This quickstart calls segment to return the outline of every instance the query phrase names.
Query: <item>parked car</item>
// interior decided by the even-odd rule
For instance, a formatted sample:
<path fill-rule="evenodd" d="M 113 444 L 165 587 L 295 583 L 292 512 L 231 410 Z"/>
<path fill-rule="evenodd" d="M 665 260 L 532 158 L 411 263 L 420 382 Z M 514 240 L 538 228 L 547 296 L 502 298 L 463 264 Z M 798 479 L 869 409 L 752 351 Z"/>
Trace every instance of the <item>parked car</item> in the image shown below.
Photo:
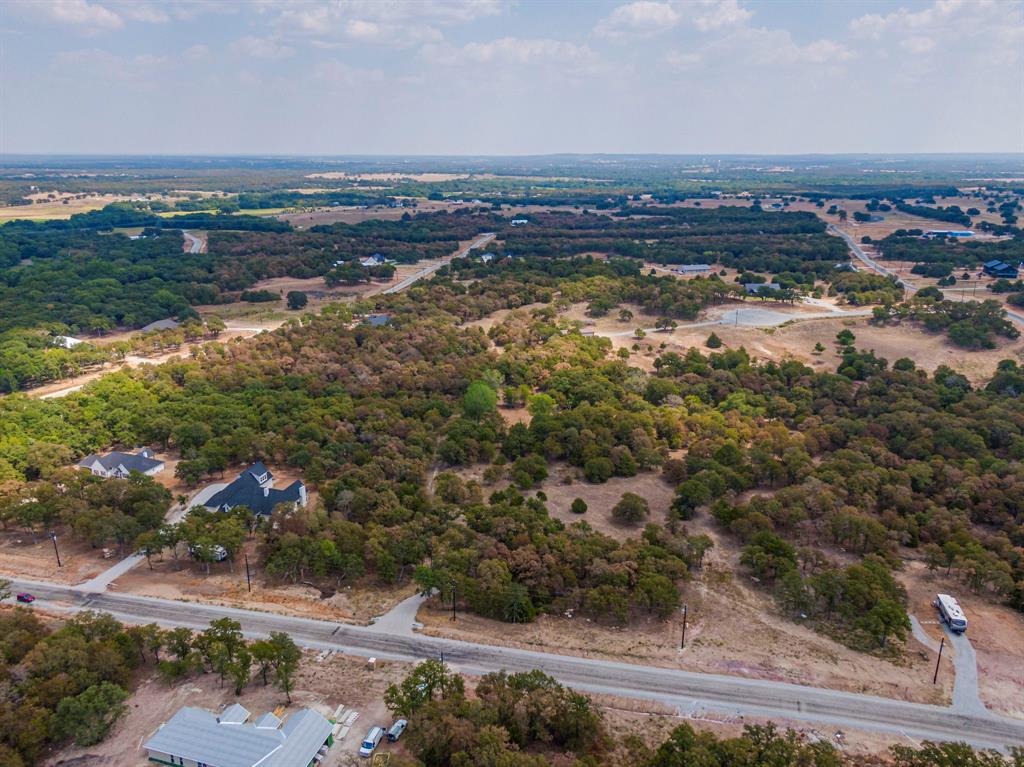
<path fill-rule="evenodd" d="M 371 728 L 362 742 L 359 749 L 359 755 L 363 757 L 370 757 L 385 735 L 385 730 L 381 727 L 375 726 Z"/>
<path fill-rule="evenodd" d="M 29 604 L 35 601 L 34 595 L 27 593 L 18 593 L 16 597 L 17 602 Z"/>
<path fill-rule="evenodd" d="M 404 732 L 408 725 L 407 719 L 399 719 L 393 723 L 392 727 L 387 731 L 387 737 L 389 742 L 394 742 L 398 740 Z"/>

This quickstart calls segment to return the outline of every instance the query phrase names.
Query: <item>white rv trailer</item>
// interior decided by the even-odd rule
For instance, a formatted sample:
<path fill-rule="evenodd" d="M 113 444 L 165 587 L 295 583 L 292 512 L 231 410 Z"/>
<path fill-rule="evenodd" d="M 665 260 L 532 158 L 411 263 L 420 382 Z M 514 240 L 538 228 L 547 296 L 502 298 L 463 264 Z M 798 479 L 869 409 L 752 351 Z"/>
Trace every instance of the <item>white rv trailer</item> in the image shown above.
<path fill-rule="evenodd" d="M 967 628 L 968 622 L 962 609 L 955 598 L 949 595 L 939 593 L 934 603 L 938 610 L 942 619 L 954 633 L 963 633 Z"/>

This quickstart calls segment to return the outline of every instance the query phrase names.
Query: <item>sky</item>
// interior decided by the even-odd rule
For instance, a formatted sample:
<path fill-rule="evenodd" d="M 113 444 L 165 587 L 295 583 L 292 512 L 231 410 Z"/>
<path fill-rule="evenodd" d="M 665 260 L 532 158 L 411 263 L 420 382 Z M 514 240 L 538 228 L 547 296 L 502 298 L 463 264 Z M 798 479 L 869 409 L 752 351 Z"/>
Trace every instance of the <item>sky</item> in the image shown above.
<path fill-rule="evenodd" d="M 249 0 L 1 0 L 0 5 L 0 154 L 255 154 L 322 155 L 380 154 L 709 153 L 1024 152 L 1024 0 L 925 0 L 921 2 L 742 0 L 658 0 L 571 2 L 520 0 Z"/>

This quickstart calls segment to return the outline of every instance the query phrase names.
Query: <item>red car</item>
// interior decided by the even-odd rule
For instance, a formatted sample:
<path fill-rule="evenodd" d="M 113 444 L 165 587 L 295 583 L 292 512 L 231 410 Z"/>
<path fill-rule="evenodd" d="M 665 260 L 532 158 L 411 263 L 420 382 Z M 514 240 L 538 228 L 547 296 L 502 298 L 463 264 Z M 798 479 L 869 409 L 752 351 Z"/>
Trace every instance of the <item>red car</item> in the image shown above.
<path fill-rule="evenodd" d="M 35 597 L 29 593 L 20 593 L 16 595 L 16 600 L 21 603 L 29 604 L 35 601 Z"/>

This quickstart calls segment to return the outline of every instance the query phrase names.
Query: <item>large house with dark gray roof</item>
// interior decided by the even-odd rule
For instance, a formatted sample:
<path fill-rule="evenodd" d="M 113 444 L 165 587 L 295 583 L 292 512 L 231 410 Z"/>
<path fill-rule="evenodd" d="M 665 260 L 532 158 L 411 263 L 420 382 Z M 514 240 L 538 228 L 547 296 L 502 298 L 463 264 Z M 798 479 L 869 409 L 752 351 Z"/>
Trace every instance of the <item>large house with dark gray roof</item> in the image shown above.
<path fill-rule="evenodd" d="M 89 471 L 94 475 L 106 478 L 127 478 L 131 472 L 135 471 L 148 476 L 152 476 L 163 470 L 165 466 L 164 462 L 156 458 L 152 450 L 148 448 L 143 448 L 136 453 L 112 452 L 105 455 L 88 455 L 77 464 L 81 468 Z"/>
<path fill-rule="evenodd" d="M 143 744 L 152 763 L 180 767 L 305 767 L 322 760 L 332 742 L 332 723 L 316 711 L 305 709 L 294 712 L 283 721 L 269 712 L 250 722 L 250 712 L 236 702 L 218 714 L 196 707 L 183 707 Z"/>
<path fill-rule="evenodd" d="M 273 488 L 274 478 L 271 472 L 261 461 L 248 467 L 231 483 L 210 497 L 204 504 L 206 508 L 217 511 L 228 511 L 234 507 L 245 506 L 258 515 L 269 516 L 279 504 L 288 503 L 303 507 L 307 504 L 307 493 L 304 483 L 297 480 L 281 490 Z"/>

